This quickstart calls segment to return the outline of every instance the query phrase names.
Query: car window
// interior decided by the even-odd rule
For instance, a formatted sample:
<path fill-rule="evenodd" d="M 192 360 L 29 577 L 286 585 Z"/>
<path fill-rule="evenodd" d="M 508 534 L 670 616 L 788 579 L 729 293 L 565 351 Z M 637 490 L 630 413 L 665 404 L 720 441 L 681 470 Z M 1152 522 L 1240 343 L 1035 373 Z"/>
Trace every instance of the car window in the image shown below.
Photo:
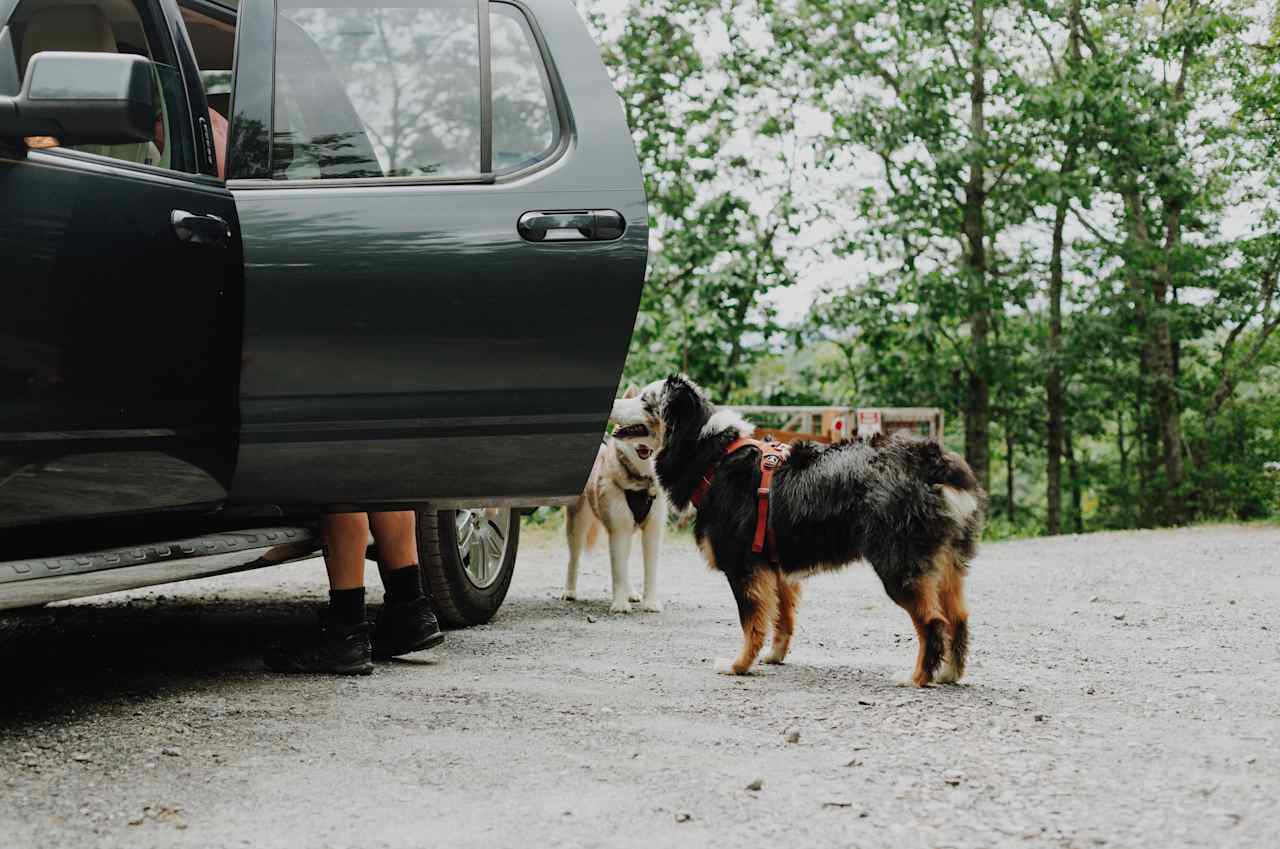
<path fill-rule="evenodd" d="M 545 157 L 555 145 L 558 125 L 547 72 L 527 21 L 519 10 L 507 4 L 492 4 L 491 11 L 493 129 L 493 165 L 498 173 L 525 167 Z"/>
<path fill-rule="evenodd" d="M 480 72 L 477 4 L 437 0 L 412 7 L 350 6 L 315 6 L 308 0 L 283 0 L 278 5 L 275 114 L 272 138 L 272 177 L 282 179 L 449 176 L 472 175 L 480 171 Z"/>
<path fill-rule="evenodd" d="M 478 4 L 470 0 L 427 0 L 409 5 L 386 6 L 353 0 L 280 0 L 277 13 L 275 87 L 270 176 L 278 180 L 313 180 L 343 178 L 452 178 L 476 176 L 482 172 L 482 88 Z M 492 47 L 493 170 L 500 171 L 523 167 L 547 155 L 555 144 L 557 123 L 548 76 L 527 21 L 514 7 L 494 3 L 489 21 Z"/>
<path fill-rule="evenodd" d="M 194 146 L 186 109 L 186 93 L 163 22 L 163 16 L 153 0 L 91 0 L 69 3 L 64 0 L 23 0 L 10 20 L 19 74 L 24 77 L 31 55 L 46 51 L 75 51 L 133 53 L 152 59 L 156 109 L 154 135 L 150 141 L 112 145 L 92 144 L 71 146 L 75 150 L 139 164 L 192 172 L 196 170 Z M 55 137 L 29 137 L 27 143 L 31 148 L 62 149 L 61 141 Z"/>

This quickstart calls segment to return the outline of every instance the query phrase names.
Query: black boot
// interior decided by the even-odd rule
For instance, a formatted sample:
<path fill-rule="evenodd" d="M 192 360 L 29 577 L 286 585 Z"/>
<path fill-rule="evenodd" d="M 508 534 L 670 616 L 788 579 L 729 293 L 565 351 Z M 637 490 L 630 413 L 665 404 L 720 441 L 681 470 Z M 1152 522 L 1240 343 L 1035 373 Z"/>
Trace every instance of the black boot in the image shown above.
<path fill-rule="evenodd" d="M 371 646 L 368 623 L 346 624 L 329 609 L 320 614 L 319 635 L 306 644 L 269 651 L 265 657 L 266 666 L 273 671 L 291 673 L 326 673 L 348 675 L 366 675 L 372 672 Z"/>
<path fill-rule="evenodd" d="M 423 586 L 420 567 L 414 566 L 383 573 L 383 582 L 386 589 L 383 607 L 377 617 L 372 640 L 373 656 L 380 658 L 389 658 L 431 648 L 443 642 L 444 637 Z"/>

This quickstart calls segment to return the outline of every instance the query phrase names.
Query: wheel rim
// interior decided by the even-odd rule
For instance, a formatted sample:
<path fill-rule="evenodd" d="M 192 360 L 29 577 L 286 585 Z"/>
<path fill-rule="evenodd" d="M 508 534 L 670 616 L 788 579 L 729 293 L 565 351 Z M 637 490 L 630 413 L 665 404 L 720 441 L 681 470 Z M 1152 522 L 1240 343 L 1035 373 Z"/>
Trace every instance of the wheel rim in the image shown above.
<path fill-rule="evenodd" d="M 455 527 L 458 556 L 469 581 L 478 589 L 486 589 L 499 579 L 507 553 L 511 520 L 511 509 L 481 508 L 477 509 L 459 509 L 455 511 Z"/>

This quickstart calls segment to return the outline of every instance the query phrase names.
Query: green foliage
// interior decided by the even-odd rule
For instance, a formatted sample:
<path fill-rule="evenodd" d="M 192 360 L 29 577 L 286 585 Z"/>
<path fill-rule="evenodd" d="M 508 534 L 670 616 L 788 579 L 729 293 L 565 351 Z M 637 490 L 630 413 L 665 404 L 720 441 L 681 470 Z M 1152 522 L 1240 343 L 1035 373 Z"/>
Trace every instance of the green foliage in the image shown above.
<path fill-rule="evenodd" d="M 672 370 L 687 371 L 725 402 L 943 407 L 956 445 L 989 468 L 993 536 L 1024 535 L 1048 527 L 1049 457 L 1060 458 L 1063 530 L 1128 527 L 1276 514 L 1277 481 L 1264 464 L 1280 460 L 1280 47 L 1280 15 L 1260 21 L 1253 0 L 802 0 L 635 0 L 614 30 L 601 23 L 608 59 L 628 111 L 648 181 L 654 233 L 649 282 L 634 339 L 627 377 L 642 381 Z M 784 326 L 775 310 L 779 294 L 834 260 L 855 261 L 862 271 L 818 293 L 802 322 Z M 1050 441 L 1050 405 L 1061 411 L 1061 454 Z M 832 235 L 816 248 L 803 239 L 813 228 Z"/>

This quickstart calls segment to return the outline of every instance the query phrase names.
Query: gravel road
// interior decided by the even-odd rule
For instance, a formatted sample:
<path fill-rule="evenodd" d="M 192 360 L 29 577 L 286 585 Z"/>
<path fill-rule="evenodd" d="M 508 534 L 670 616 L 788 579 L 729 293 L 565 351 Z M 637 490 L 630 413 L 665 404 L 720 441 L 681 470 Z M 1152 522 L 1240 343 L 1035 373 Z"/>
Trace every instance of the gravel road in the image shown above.
<path fill-rule="evenodd" d="M 563 544 L 549 533 L 528 534 L 507 605 L 491 625 L 451 634 L 442 650 L 382 666 L 366 679 L 285 678 L 262 671 L 262 646 L 309 623 L 323 588 L 318 562 L 60 605 L 10 631 L 0 650 L 0 847 L 656 847 L 679 846 L 1036 847 L 1280 847 L 1280 528 L 1214 527 L 1175 531 L 1118 533 L 986 545 L 974 566 L 969 587 L 973 649 L 965 686 L 917 690 L 894 685 L 915 658 L 914 631 L 865 566 L 809 580 L 790 662 L 742 679 L 713 675 L 713 658 L 732 655 L 740 640 L 732 600 L 723 578 L 704 569 L 687 537 L 669 539 L 663 565 L 665 613 L 610 615 L 604 546 L 585 565 L 578 604 L 556 600 L 563 577 Z"/>

